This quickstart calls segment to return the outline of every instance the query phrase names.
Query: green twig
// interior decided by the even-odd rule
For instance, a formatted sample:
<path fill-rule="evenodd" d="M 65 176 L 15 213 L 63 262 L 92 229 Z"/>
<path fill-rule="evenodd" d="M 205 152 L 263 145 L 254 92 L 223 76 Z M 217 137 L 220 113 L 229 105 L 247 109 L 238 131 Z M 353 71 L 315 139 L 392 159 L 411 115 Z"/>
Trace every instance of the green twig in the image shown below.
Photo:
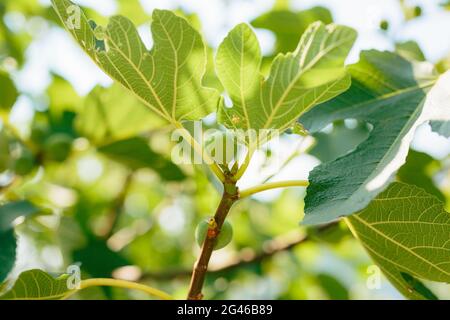
<path fill-rule="evenodd" d="M 106 278 L 97 278 L 95 279 L 89 279 L 81 281 L 79 289 L 72 290 L 65 295 L 62 299 L 63 300 L 67 299 L 79 291 L 87 288 L 103 286 L 116 287 L 128 289 L 138 290 L 146 293 L 150 295 L 158 298 L 162 300 L 175 300 L 172 296 L 160 290 L 138 283 L 123 280 Z"/>
<path fill-rule="evenodd" d="M 268 190 L 277 188 L 292 187 L 307 187 L 309 184 L 309 182 L 305 180 L 293 180 L 291 181 L 287 181 L 273 182 L 264 184 L 247 189 L 240 192 L 239 197 L 240 199 L 245 198 L 257 193 Z"/>

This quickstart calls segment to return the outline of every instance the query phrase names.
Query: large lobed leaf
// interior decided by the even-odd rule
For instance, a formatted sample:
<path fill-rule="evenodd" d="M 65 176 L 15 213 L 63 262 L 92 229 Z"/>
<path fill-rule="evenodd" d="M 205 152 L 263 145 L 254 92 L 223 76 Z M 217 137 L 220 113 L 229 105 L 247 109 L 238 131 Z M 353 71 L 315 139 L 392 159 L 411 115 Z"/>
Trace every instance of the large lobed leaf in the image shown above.
<path fill-rule="evenodd" d="M 417 292 L 411 284 L 412 277 L 441 282 L 450 282 L 450 213 L 444 210 L 444 204 L 434 196 L 415 186 L 397 182 L 391 185 L 375 199 L 371 202 L 367 208 L 348 218 L 352 230 L 362 243 L 374 260 L 381 268 L 388 278 L 405 296 L 415 299 L 428 298 L 423 296 L 423 292 Z"/>
<path fill-rule="evenodd" d="M 319 21 L 311 25 L 303 35 L 297 48 L 293 53 L 279 54 L 274 60 L 268 77 L 264 80 L 261 74 L 261 64 L 262 58 L 258 41 L 253 31 L 245 24 L 238 25 L 231 31 L 219 47 L 216 60 L 218 76 L 234 104 L 229 108 L 222 105 L 219 110 L 219 121 L 229 128 L 248 129 L 277 129 L 282 131 L 293 125 L 298 117 L 314 106 L 330 99 L 347 90 L 350 84 L 350 78 L 344 67 L 346 57 L 356 38 L 356 32 L 351 28 L 331 24 L 326 26 Z"/>
<path fill-rule="evenodd" d="M 132 92 L 153 111 L 168 122 L 199 119 L 214 111 L 218 102 L 219 95 L 216 90 L 203 87 L 201 82 L 206 66 L 206 51 L 200 34 L 184 19 L 169 11 L 163 10 L 154 10 L 152 18 L 152 33 L 154 45 L 151 51 L 147 50 L 132 22 L 122 16 L 116 16 L 111 18 L 106 28 L 97 27 L 81 13 L 79 25 L 73 15 L 82 11 L 69 0 L 52 0 L 53 6 L 65 27 L 69 30 L 81 46 L 104 71 Z"/>
<path fill-rule="evenodd" d="M 72 290 L 68 290 L 67 281 L 67 273 L 56 278 L 41 270 L 34 269 L 32 270 L 26 271 L 20 274 L 13 287 L 0 298 L 0 300 L 57 300 L 62 298 Z"/>
<path fill-rule="evenodd" d="M 444 120 L 450 118 L 450 73 L 442 75 L 437 82 L 429 64 L 425 63 L 413 63 L 393 53 L 373 51 L 366 51 L 361 54 L 360 62 L 349 67 L 352 78 L 352 85 L 349 90 L 331 101 L 320 105 L 303 116 L 300 121 L 312 133 L 318 132 L 330 123 L 337 120 L 354 119 L 369 123 L 374 127 L 367 139 L 351 152 L 330 162 L 322 163 L 311 172 L 309 177 L 310 183 L 305 200 L 305 217 L 303 223 L 308 224 L 323 223 L 355 212 L 364 208 L 377 194 L 383 190 L 393 174 L 404 164 L 416 127 L 429 120 Z"/>

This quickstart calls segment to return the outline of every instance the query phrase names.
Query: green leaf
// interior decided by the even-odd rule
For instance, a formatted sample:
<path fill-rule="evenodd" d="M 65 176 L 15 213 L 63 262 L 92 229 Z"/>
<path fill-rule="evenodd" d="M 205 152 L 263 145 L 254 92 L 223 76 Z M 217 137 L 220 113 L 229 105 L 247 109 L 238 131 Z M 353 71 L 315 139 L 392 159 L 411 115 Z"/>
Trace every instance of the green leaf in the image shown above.
<path fill-rule="evenodd" d="M 2 296 L 1 295 L 0 300 L 57 300 L 62 298 L 70 291 L 67 286 L 67 273 L 56 278 L 55 278 L 41 270 L 35 269 L 21 273 L 19 277 L 12 288 Z"/>
<path fill-rule="evenodd" d="M 370 131 L 365 123 L 357 123 L 354 127 L 350 127 L 345 124 L 344 121 L 338 121 L 333 123 L 333 127 L 331 132 L 318 132 L 313 135 L 316 140 L 316 143 L 309 153 L 310 154 L 316 157 L 322 162 L 326 162 L 334 160 L 340 156 L 344 155 L 352 150 L 367 138 Z"/>
<path fill-rule="evenodd" d="M 164 180 L 173 180 L 177 181 L 182 180 L 186 177 L 180 168 L 159 154 L 155 153 L 150 147 L 148 143 L 144 138 L 138 137 L 135 137 L 124 140 L 120 140 L 98 148 L 98 151 L 104 154 L 110 158 L 123 164 L 134 170 L 137 170 L 143 168 L 149 168 L 155 170 Z"/>
<path fill-rule="evenodd" d="M 282 131 L 293 125 L 298 117 L 314 106 L 330 99 L 346 90 L 350 84 L 350 79 L 344 68 L 345 59 L 356 38 L 356 34 L 353 29 L 341 26 L 333 25 L 326 26 L 319 22 L 311 25 L 309 29 L 305 32 L 295 52 L 291 53 L 278 55 L 273 62 L 269 76 L 264 80 L 260 74 L 261 56 L 258 42 L 254 33 L 249 26 L 242 24 L 235 27 L 228 35 L 219 47 L 216 60 L 218 76 L 233 102 L 233 108 L 228 108 L 222 105 L 219 111 L 219 121 L 230 128 L 255 129 L 278 129 Z"/>
<path fill-rule="evenodd" d="M 450 138 L 450 121 L 431 121 L 430 124 L 433 131 L 447 138 Z"/>
<path fill-rule="evenodd" d="M 19 94 L 14 84 L 14 83 L 6 72 L 0 70 L 0 86 L 1 90 L 0 101 L 0 110 L 8 110 L 13 106 L 17 99 Z"/>
<path fill-rule="evenodd" d="M 349 215 L 364 208 L 375 196 L 385 188 L 386 184 L 405 161 L 415 130 L 419 125 L 430 120 L 446 119 L 450 117 L 450 73 L 443 74 L 437 82 L 429 64 L 425 63 L 413 63 L 393 53 L 373 51 L 366 51 L 361 54 L 360 62 L 349 67 L 352 78 L 352 86 L 348 91 L 329 102 L 321 105 L 307 113 L 300 121 L 313 134 L 317 132 L 336 120 L 353 119 L 369 123 L 373 127 L 367 139 L 357 146 L 355 150 L 330 162 L 323 163 L 311 171 L 309 178 L 310 183 L 305 200 L 305 217 L 303 223 L 308 224 L 324 223 L 342 216 Z"/>
<path fill-rule="evenodd" d="M 440 282 L 450 282 L 450 213 L 444 210 L 444 205 L 440 200 L 417 187 L 399 182 L 395 182 L 370 203 L 368 207 L 355 215 L 350 216 L 348 220 L 355 235 L 362 243 L 375 262 L 381 267 L 389 279 L 403 294 L 417 299 L 420 292 L 414 291 L 414 287 L 401 276 L 401 272 L 409 274 L 413 277 Z"/>
<path fill-rule="evenodd" d="M 405 41 L 407 42 L 397 43 L 395 44 L 396 52 L 400 55 L 406 59 L 416 61 L 425 61 L 426 59 L 424 54 L 417 43 L 418 42 L 412 41 Z"/>
<path fill-rule="evenodd" d="M 14 230 L 10 229 L 11 230 L 0 232 L 0 243 L 1 247 L 0 254 L 0 284 L 4 281 L 14 266 L 15 261 L 16 257 L 16 253 L 17 245 Z"/>
<path fill-rule="evenodd" d="M 20 217 L 25 217 L 36 213 L 40 210 L 31 203 L 27 201 L 18 201 L 16 202 L 11 202 L 0 206 L 0 231 L 7 231 L 13 228 L 13 221 Z"/>
<path fill-rule="evenodd" d="M 108 88 L 96 87 L 90 92 L 85 101 L 81 111 L 77 116 L 75 123 L 75 127 L 80 134 L 86 137 L 95 144 L 99 145 L 131 137 L 147 131 L 161 127 L 164 123 L 140 101 L 132 95 L 127 94 L 126 89 L 116 84 Z"/>
<path fill-rule="evenodd" d="M 201 37 L 197 31 L 191 27 L 186 20 L 169 11 L 163 10 L 154 10 L 152 18 L 152 33 L 154 45 L 151 52 L 145 47 L 135 27 L 127 18 L 120 16 L 112 17 L 103 32 L 93 31 L 97 28 L 94 22 L 90 23 L 81 12 L 79 26 L 73 16 L 74 8 L 78 8 L 71 2 L 67 0 L 52 0 L 53 6 L 65 26 L 72 34 L 81 46 L 104 71 L 132 92 L 155 113 L 167 121 L 172 122 L 187 120 L 197 120 L 207 115 L 215 110 L 218 102 L 219 95 L 216 90 L 203 87 L 201 83 L 202 76 L 205 72 L 206 60 L 206 51 Z M 102 40 L 96 38 L 101 34 Z"/>
<path fill-rule="evenodd" d="M 329 24 L 333 22 L 332 16 L 329 10 L 323 7 L 314 7 L 303 11 L 295 12 L 284 9 L 280 9 L 272 10 L 263 14 L 252 21 L 251 24 L 256 28 L 263 28 L 271 31 L 276 35 L 275 53 L 283 52 L 284 53 L 294 51 L 302 35 L 307 29 L 309 25 L 317 21 L 321 21 L 325 24 Z"/>
<path fill-rule="evenodd" d="M 445 201 L 445 197 L 439 189 L 435 185 L 431 177 L 431 170 L 438 169 L 438 161 L 434 159 L 430 156 L 424 153 L 419 152 L 412 150 L 410 150 L 405 164 L 400 169 L 397 174 L 398 179 L 402 182 L 409 184 L 411 184 L 424 189 L 424 190 L 440 199 L 441 201 Z"/>
<path fill-rule="evenodd" d="M 13 221 L 20 217 L 25 217 L 37 213 L 39 209 L 27 201 L 19 201 L 15 202 L 11 202 L 0 206 L 0 242 L 1 246 L 0 255 L 0 283 L 7 277 L 14 265 L 16 257 L 16 247 L 17 249 L 16 239 L 13 227 Z"/>

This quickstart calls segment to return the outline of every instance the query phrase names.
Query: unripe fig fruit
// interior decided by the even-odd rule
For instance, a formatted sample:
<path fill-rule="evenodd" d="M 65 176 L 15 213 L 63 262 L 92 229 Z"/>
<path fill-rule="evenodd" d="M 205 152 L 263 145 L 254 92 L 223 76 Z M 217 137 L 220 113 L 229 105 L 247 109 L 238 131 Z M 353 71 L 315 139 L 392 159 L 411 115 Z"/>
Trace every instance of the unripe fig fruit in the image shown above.
<path fill-rule="evenodd" d="M 231 241 L 233 236 L 233 229 L 231 224 L 227 221 L 225 221 L 220 232 L 215 245 L 214 250 L 218 250 L 223 248 L 228 245 Z M 201 248 L 205 240 L 210 226 L 209 221 L 211 219 L 202 220 L 198 225 L 195 233 L 196 237 L 196 241 Z"/>
<path fill-rule="evenodd" d="M 72 137 L 64 133 L 61 133 L 50 136 L 45 143 L 44 148 L 46 157 L 50 160 L 61 162 L 65 161 L 68 157 L 70 153 L 72 145 Z"/>

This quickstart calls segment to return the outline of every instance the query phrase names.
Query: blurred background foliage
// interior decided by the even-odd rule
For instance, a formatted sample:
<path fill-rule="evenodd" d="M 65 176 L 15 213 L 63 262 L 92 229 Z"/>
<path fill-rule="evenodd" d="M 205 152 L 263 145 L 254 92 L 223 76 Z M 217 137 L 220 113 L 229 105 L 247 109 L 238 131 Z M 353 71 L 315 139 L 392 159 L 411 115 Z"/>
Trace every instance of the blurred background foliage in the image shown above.
<path fill-rule="evenodd" d="M 29 50 L 51 30 L 59 30 L 59 23 L 47 1 L 29 0 L 1 0 L 0 7 L 0 207 L 26 199 L 29 213 L 26 218 L 15 221 L 15 230 L 18 238 L 17 261 L 10 278 L 14 279 L 21 271 L 38 267 L 52 273 L 63 273 L 68 265 L 79 264 L 84 277 L 114 277 L 143 282 L 172 293 L 178 298 L 185 298 L 191 269 L 198 253 L 193 234 L 197 223 L 214 212 L 219 197 L 203 167 L 179 166 L 170 161 L 171 146 L 170 130 L 137 100 L 119 86 L 99 83 L 85 92 L 53 70 L 49 70 L 49 83 L 35 85 L 33 72 L 23 73 L 36 51 Z M 241 299 L 353 299 L 402 298 L 383 278 L 379 290 L 370 290 L 366 284 L 372 262 L 343 223 L 339 223 L 317 229 L 299 226 L 303 208 L 303 190 L 288 189 L 271 196 L 248 199 L 236 205 L 229 218 L 234 227 L 234 237 L 231 245 L 214 253 L 204 295 L 212 298 Z M 263 44 L 268 62 L 278 53 L 294 50 L 303 32 L 312 21 L 320 20 L 331 24 L 334 14 L 322 4 L 299 11 L 286 0 L 274 2 L 273 8 L 248 21 L 273 42 L 270 46 Z M 420 186 L 449 203 L 450 191 L 450 160 L 447 155 L 436 157 L 426 153 L 412 150 L 405 165 L 398 174 L 399 180 Z M 370 126 L 350 120 L 336 123 L 314 137 L 315 145 L 309 149 L 310 161 L 328 161 L 346 153 L 367 137 Z M 378 33 L 392 43 L 396 51 L 408 59 L 425 60 L 425 55 L 415 41 L 397 41 L 390 31 L 389 15 L 381 14 L 376 28 Z M 150 14 L 138 0 L 116 0 L 115 13 L 126 15 L 138 25 L 149 25 Z M 144 299 L 146 295 L 119 289 L 88 289 L 77 294 L 79 299 Z M 403 16 L 401 24 L 405 25 L 426 15 L 419 2 L 399 1 L 397 8 Z M 211 64 L 215 43 L 208 50 L 210 61 L 204 83 L 221 89 Z M 198 28 L 202 28 L 200 18 L 180 6 L 178 12 L 184 15 Z M 9 250 L 13 234 L 0 234 L 0 250 Z M 450 68 L 450 55 L 434 62 L 441 73 Z M 104 23 L 105 18 L 90 6 L 85 6 L 87 16 Z M 441 298 L 450 298 L 448 287 L 430 284 Z M 66 54 L 53 41 L 51 49 L 64 64 Z M 239 1 L 223 0 L 220 4 L 225 8 Z M 443 2 L 439 10 L 449 10 L 449 2 Z M 268 151 L 264 162 L 271 157 Z"/>

